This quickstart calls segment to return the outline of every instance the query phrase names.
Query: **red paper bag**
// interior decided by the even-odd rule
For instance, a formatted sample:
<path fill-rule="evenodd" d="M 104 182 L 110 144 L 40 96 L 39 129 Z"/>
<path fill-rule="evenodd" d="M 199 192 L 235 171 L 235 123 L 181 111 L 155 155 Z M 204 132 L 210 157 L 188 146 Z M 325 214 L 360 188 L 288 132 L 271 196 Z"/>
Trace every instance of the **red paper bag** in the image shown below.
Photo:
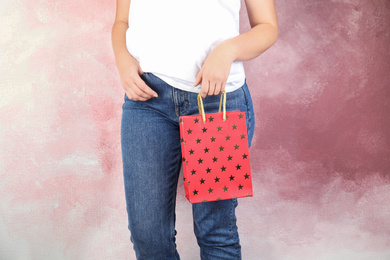
<path fill-rule="evenodd" d="M 240 111 L 230 111 L 226 112 L 226 92 L 224 92 L 224 112 L 204 114 L 202 99 L 198 94 L 199 115 L 183 116 L 179 117 L 182 154 L 184 184 L 186 197 L 192 203 L 212 201 L 244 197 L 252 197 L 253 195 L 246 122 L 245 113 Z M 221 110 L 222 97 L 219 111 Z"/>

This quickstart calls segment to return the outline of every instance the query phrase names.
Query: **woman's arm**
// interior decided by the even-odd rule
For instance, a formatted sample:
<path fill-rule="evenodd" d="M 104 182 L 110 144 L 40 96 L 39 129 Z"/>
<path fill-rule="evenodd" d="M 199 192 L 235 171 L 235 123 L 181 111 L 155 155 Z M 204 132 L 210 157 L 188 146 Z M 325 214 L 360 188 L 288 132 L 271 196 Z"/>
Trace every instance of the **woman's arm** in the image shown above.
<path fill-rule="evenodd" d="M 128 28 L 128 19 L 130 3 L 130 0 L 117 0 L 115 21 L 112 30 L 112 44 L 118 70 L 122 85 L 129 99 L 143 101 L 147 100 L 153 97 L 157 97 L 157 93 L 147 86 L 140 76 L 142 74 L 142 70 L 137 60 L 128 52 L 126 44 L 126 31 Z"/>
<path fill-rule="evenodd" d="M 222 42 L 209 54 L 197 76 L 194 85 L 195 86 L 202 82 L 201 93 L 203 98 L 207 95 L 216 95 L 222 93 L 225 88 L 226 83 L 230 70 L 231 65 L 233 61 L 243 61 L 252 59 L 260 55 L 276 42 L 278 35 L 278 25 L 274 2 L 273 0 L 245 0 L 250 24 L 252 28 L 248 31 L 235 37 Z"/>

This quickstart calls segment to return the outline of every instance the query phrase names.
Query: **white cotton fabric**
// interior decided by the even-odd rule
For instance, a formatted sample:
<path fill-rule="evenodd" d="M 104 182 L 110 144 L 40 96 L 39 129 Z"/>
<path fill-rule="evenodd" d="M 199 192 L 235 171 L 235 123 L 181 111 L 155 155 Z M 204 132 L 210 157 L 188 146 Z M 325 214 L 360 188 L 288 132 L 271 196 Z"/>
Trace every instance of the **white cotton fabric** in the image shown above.
<path fill-rule="evenodd" d="M 128 51 L 138 60 L 143 71 L 152 73 L 159 77 L 173 87 L 192 92 L 199 92 L 201 86 L 194 87 L 195 78 L 208 54 L 221 42 L 239 34 L 239 20 L 240 0 L 131 0 L 129 15 L 129 27 L 126 33 L 126 42 Z M 232 65 L 225 89 L 229 92 L 236 90 L 245 83 L 245 74 L 242 62 L 236 60 Z"/>

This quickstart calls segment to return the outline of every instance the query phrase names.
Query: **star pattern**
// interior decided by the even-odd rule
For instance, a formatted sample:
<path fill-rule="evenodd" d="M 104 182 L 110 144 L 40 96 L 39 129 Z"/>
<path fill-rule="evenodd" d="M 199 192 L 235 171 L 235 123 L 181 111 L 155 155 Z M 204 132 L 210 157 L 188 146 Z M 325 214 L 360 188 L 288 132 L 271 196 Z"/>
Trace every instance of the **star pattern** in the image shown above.
<path fill-rule="evenodd" d="M 183 116 L 179 117 L 180 127 L 180 141 L 182 150 L 183 172 L 183 180 L 186 191 L 187 198 L 193 203 L 221 200 L 252 196 L 252 186 L 251 173 L 249 161 L 249 154 L 245 113 L 240 111 L 227 111 L 227 120 L 223 120 L 222 113 L 214 113 L 206 114 L 206 122 L 203 122 L 200 115 L 192 116 Z"/>

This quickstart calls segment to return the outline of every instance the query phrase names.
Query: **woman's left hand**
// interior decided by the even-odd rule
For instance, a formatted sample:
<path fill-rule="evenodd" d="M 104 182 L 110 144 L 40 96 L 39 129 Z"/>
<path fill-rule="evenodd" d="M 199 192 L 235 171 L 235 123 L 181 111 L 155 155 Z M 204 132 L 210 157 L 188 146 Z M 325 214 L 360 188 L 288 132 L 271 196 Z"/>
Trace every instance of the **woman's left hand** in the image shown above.
<path fill-rule="evenodd" d="M 200 70 L 196 76 L 196 80 L 194 86 L 201 84 L 201 95 L 203 99 L 208 95 L 217 95 L 223 93 L 225 88 L 228 77 L 230 73 L 231 65 L 234 60 L 232 56 L 232 50 L 227 42 L 223 42 L 213 49 L 207 57 L 204 62 Z"/>

